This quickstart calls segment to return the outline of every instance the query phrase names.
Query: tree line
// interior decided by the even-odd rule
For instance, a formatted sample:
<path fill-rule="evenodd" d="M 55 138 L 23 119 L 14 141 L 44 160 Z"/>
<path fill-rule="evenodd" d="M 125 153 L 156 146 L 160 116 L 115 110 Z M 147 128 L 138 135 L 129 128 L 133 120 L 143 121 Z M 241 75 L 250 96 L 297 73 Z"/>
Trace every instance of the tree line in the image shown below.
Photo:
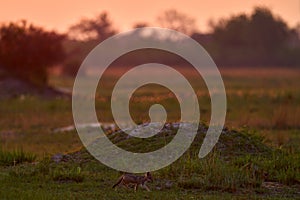
<path fill-rule="evenodd" d="M 300 67 L 300 26 L 291 28 L 287 24 L 284 20 L 279 17 L 274 15 L 268 8 L 262 7 L 256 7 L 250 15 L 240 14 L 216 21 L 210 23 L 211 32 L 207 33 L 200 33 L 197 29 L 193 18 L 183 13 L 173 10 L 169 10 L 165 12 L 157 18 L 157 22 L 161 27 L 170 28 L 185 33 L 201 44 L 207 50 L 219 67 L 232 66 L 296 66 Z M 9 75 L 14 76 L 30 83 L 37 87 L 42 88 L 46 86 L 48 78 L 47 71 L 51 66 L 60 65 L 64 74 L 74 76 L 83 60 L 90 50 L 102 41 L 118 32 L 107 13 L 103 12 L 94 18 L 86 18 L 73 25 L 66 34 L 60 34 L 53 31 L 47 31 L 40 27 L 35 26 L 24 21 L 19 22 L 2 24 L 0 27 L 0 70 L 4 69 Z M 117 63 L 121 65 L 136 64 L 142 64 L 142 62 L 153 61 L 160 62 L 169 61 L 165 64 L 180 64 L 185 62 L 166 52 L 154 50 L 147 50 L 147 54 L 139 51 L 122 57 Z M 132 27 L 139 28 L 149 26 L 147 22 L 139 22 Z"/>
<path fill-rule="evenodd" d="M 295 28 L 289 28 L 286 23 L 281 18 L 274 16 L 270 10 L 266 8 L 257 7 L 250 15 L 242 14 L 234 16 L 228 19 L 222 19 L 216 23 L 212 24 L 211 43 L 207 44 L 207 48 L 212 50 L 212 55 L 220 65 L 257 66 L 300 66 L 300 44 L 299 31 Z"/>

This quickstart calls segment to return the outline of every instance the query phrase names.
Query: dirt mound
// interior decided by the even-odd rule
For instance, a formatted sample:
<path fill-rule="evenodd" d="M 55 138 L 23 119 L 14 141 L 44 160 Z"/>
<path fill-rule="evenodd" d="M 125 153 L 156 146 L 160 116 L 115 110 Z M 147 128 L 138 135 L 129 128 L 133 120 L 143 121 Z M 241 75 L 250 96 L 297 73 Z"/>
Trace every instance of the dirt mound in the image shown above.
<path fill-rule="evenodd" d="M 274 150 L 263 143 L 263 138 L 260 137 L 248 130 L 241 130 L 237 131 L 224 128 L 220 137 L 214 149 L 214 150 L 219 152 L 222 157 L 229 157 L 227 158 L 243 155 L 271 155 Z M 116 145 L 121 148 L 131 152 L 140 153 L 144 153 L 153 151 L 161 148 L 170 142 L 177 133 L 178 128 L 180 125 L 180 123 L 166 123 L 160 132 L 154 136 L 149 138 L 141 138 L 133 137 L 127 134 L 120 130 L 113 131 L 108 127 L 102 127 L 107 133 L 107 137 Z M 207 126 L 203 124 L 199 124 L 198 132 L 189 150 L 189 151 L 194 152 L 199 152 L 200 149 L 207 131 Z M 85 160 L 90 156 L 86 156 L 87 152 L 85 149 L 80 152 L 74 152 L 66 156 L 62 156 L 68 160 L 81 160 L 80 157 L 85 157 L 84 160 Z M 90 145 L 97 145 L 97 139 Z M 189 129 L 188 124 L 185 124 L 185 128 L 188 130 Z M 138 127 L 142 127 L 149 124 L 142 124 Z M 91 128 L 89 126 L 89 131 Z M 63 161 L 65 159 L 60 159 Z"/>
<path fill-rule="evenodd" d="M 272 149 L 263 143 L 263 138 L 259 136 L 252 131 L 244 129 L 242 130 L 232 130 L 224 128 L 214 149 L 220 152 L 221 155 L 226 156 L 235 156 L 249 154 L 268 154 L 272 152 Z M 108 136 L 113 143 L 120 147 L 132 152 L 143 153 L 152 151 L 161 148 L 171 141 L 176 134 L 179 127 L 181 123 L 166 123 L 160 132 L 156 135 L 150 138 L 143 139 L 139 138 L 133 137 L 121 131 L 120 130 L 109 134 Z M 199 124 L 197 134 L 191 146 L 191 151 L 199 151 L 202 144 L 208 128 L 205 124 Z M 185 122 L 184 127 L 188 133 L 189 128 L 189 124 Z M 145 126 L 145 124 L 142 124 L 141 127 Z"/>

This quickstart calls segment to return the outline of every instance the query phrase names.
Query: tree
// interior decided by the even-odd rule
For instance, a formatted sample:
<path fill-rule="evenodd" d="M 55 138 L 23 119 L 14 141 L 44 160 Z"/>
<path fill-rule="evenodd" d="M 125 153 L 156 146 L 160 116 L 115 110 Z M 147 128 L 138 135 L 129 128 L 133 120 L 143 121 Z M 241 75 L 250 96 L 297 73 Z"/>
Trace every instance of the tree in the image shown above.
<path fill-rule="evenodd" d="M 267 8 L 263 7 L 256 7 L 251 15 L 239 14 L 241 15 L 233 16 L 228 19 L 221 19 L 218 23 L 212 24 L 212 35 L 214 40 L 217 45 L 219 50 L 218 54 L 220 59 L 226 64 L 251 65 L 269 65 L 283 63 L 284 57 L 284 50 L 286 53 L 287 44 L 292 35 L 292 32 L 281 18 L 274 16 L 272 12 Z"/>
<path fill-rule="evenodd" d="M 64 35 L 58 34 L 52 31 L 50 32 L 46 31 L 41 28 L 29 24 L 25 21 L 20 21 L 22 22 L 5 24 L 0 27 L 0 65 L 11 75 L 28 82 L 40 88 L 46 87 L 48 81 L 47 72 L 47 68 L 56 64 L 63 60 L 64 56 L 64 50 L 63 52 L 62 42 L 65 37 Z"/>
<path fill-rule="evenodd" d="M 178 31 L 186 34 L 189 35 L 194 32 L 195 32 L 195 27 L 196 27 L 195 23 L 195 19 L 192 18 L 183 13 L 181 13 L 173 9 L 165 11 L 161 16 L 160 15 L 157 19 L 158 22 L 160 26 Z"/>
<path fill-rule="evenodd" d="M 264 51 L 272 51 L 277 48 L 283 47 L 283 46 L 288 39 L 290 33 L 287 25 L 281 18 L 277 17 L 275 17 L 269 9 L 262 7 L 256 7 L 252 15 L 250 17 L 250 25 L 251 27 L 249 31 L 252 46 L 258 48 L 262 49 Z"/>
<path fill-rule="evenodd" d="M 116 30 L 112 27 L 112 23 L 107 13 L 103 12 L 98 15 L 95 19 L 83 19 L 78 23 L 70 27 L 69 34 L 72 37 L 77 38 L 75 39 L 91 40 L 95 39 L 96 40 L 102 41 L 111 36 L 115 34 L 116 34 Z"/>
<path fill-rule="evenodd" d="M 220 45 L 229 46 L 247 46 L 249 42 L 249 38 L 247 34 L 248 34 L 250 21 L 249 20 L 247 16 L 243 14 L 237 16 L 233 16 L 230 20 L 220 20 L 218 24 L 212 24 L 213 28 L 213 34 L 214 38 Z"/>

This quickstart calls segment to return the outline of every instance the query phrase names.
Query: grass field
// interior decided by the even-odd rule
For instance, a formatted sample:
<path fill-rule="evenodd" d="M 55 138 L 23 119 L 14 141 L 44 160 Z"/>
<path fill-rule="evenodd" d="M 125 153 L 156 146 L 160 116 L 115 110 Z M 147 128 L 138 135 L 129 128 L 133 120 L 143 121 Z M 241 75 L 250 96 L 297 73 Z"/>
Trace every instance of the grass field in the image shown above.
<path fill-rule="evenodd" d="M 221 70 L 226 89 L 228 104 L 226 120 L 226 127 L 237 130 L 243 134 L 243 130 L 247 137 L 251 135 L 263 137 L 258 144 L 272 146 L 272 152 L 266 155 L 247 155 L 237 156 L 230 154 L 224 157 L 217 152 L 211 154 L 201 162 L 196 156 L 200 148 L 191 148 L 188 153 L 169 167 L 152 173 L 157 180 L 153 185 L 149 184 L 154 191 L 150 193 L 142 190 L 136 193 L 119 188 L 116 192 L 111 187 L 120 174 L 90 158 L 87 163 L 80 161 L 88 156 L 85 152 L 79 161 L 65 162 L 57 164 L 49 160 L 50 156 L 59 153 L 71 153 L 80 150 L 82 146 L 76 131 L 62 132 L 54 132 L 55 129 L 73 124 L 71 103 L 70 99 L 46 99 L 29 96 L 25 96 L 1 100 L 0 111 L 1 166 L 0 171 L 1 199 L 111 199 L 250 199 L 291 199 L 300 198 L 299 178 L 300 170 L 300 92 L 299 87 L 300 69 L 270 68 L 266 69 L 233 68 Z M 131 101 L 132 116 L 138 124 L 148 120 L 147 108 L 154 103 L 161 103 L 167 107 L 169 122 L 179 121 L 179 114 L 177 102 L 172 99 L 172 94 L 164 88 L 150 85 L 151 91 L 141 87 Z M 119 71 L 107 74 L 104 80 L 106 90 L 97 92 L 96 101 L 96 109 L 101 112 L 100 120 L 106 122 L 112 122 L 112 117 L 107 104 L 110 94 L 108 90 L 113 86 Z M 210 117 L 210 98 L 203 84 L 193 73 L 185 72 L 198 95 L 201 112 L 201 121 L 208 122 Z M 66 88 L 71 90 L 73 81 L 70 77 L 51 77 L 50 84 L 56 87 Z M 155 186 L 160 181 L 171 180 L 175 185 L 169 189 L 156 190 Z M 265 182 L 273 182 L 280 185 L 271 189 L 263 186 L 264 182 L 262 177 L 266 171 L 269 175 Z M 133 143 L 119 145 L 129 145 Z"/>

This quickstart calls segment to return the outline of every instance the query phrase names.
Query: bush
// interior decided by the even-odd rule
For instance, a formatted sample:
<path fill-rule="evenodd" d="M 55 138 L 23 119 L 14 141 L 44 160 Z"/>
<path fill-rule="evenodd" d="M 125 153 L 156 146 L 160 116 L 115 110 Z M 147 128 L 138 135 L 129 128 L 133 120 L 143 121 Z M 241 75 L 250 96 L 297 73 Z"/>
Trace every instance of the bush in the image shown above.
<path fill-rule="evenodd" d="M 25 20 L 19 23 L 10 23 L 6 25 L 2 25 L 0 28 L 0 66 L 6 70 L 11 75 L 28 82 L 39 88 L 44 88 L 47 84 L 47 68 L 60 62 L 64 57 L 64 51 L 62 46 L 62 42 L 65 36 L 52 32 L 45 31 L 41 28 L 32 25 L 28 25 Z"/>

